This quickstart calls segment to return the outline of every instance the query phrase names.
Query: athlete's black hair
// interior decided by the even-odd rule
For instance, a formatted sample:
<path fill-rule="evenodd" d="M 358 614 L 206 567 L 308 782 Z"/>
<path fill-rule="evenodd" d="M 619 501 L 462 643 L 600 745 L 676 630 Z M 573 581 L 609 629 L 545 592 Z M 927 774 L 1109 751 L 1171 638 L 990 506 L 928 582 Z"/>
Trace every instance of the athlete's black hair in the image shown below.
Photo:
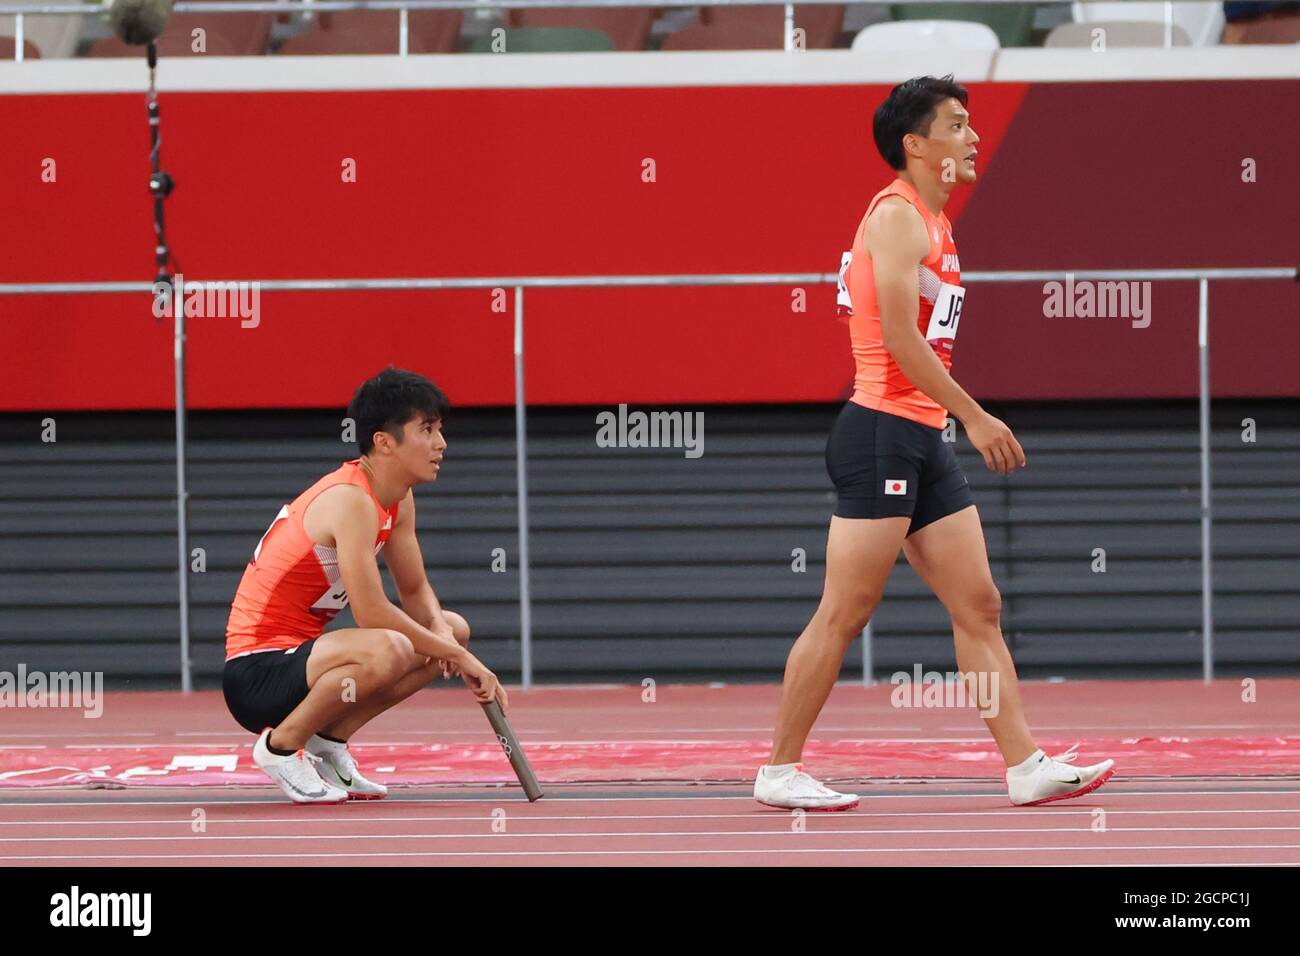
<path fill-rule="evenodd" d="M 384 431 L 391 435 L 400 443 L 404 425 L 416 416 L 421 414 L 439 421 L 445 420 L 449 409 L 449 400 L 436 384 L 419 374 L 390 366 L 358 387 L 347 409 L 347 415 L 355 422 L 357 442 L 362 455 L 368 454 L 373 447 L 374 433 Z"/>
<path fill-rule="evenodd" d="M 896 171 L 907 168 L 901 139 L 909 133 L 927 135 L 937 113 L 937 105 L 947 98 L 956 98 L 964 107 L 968 100 L 968 91 L 949 75 L 939 78 L 930 76 L 916 77 L 894 87 L 886 99 L 875 112 L 873 123 L 873 137 L 878 150 L 886 162 Z"/>

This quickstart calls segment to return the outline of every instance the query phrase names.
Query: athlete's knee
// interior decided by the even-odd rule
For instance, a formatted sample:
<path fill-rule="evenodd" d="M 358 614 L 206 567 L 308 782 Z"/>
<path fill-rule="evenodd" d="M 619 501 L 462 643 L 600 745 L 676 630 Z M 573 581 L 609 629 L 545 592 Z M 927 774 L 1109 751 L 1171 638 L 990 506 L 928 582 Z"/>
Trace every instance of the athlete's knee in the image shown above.
<path fill-rule="evenodd" d="M 409 638 L 394 629 L 380 629 L 369 643 L 363 663 L 383 681 L 388 682 L 394 681 L 407 673 L 417 665 L 417 659 L 413 645 Z"/>
<path fill-rule="evenodd" d="M 986 629 L 1000 626 L 1002 606 L 1002 596 L 992 581 L 988 581 L 962 599 L 949 610 L 955 625 Z"/>
<path fill-rule="evenodd" d="M 452 629 L 454 636 L 458 643 L 466 645 L 470 638 L 471 629 L 467 619 L 462 615 L 458 613 L 449 611 L 444 611 L 444 617 Z"/>
<path fill-rule="evenodd" d="M 852 641 L 865 627 L 878 605 L 881 595 L 875 592 L 861 590 L 844 599 L 839 599 L 832 602 L 823 601 L 816 614 L 821 622 L 838 640 L 845 644 Z"/>

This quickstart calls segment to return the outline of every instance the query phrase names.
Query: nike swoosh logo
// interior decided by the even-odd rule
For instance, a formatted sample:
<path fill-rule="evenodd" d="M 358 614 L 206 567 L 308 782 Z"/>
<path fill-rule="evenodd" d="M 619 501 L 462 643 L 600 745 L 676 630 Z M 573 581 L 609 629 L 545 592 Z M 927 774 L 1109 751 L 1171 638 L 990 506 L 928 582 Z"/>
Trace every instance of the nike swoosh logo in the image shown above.
<path fill-rule="evenodd" d="M 283 781 L 293 791 L 305 797 L 313 798 L 321 796 L 325 794 L 326 790 L 305 791 L 295 785 L 290 781 Z"/>
<path fill-rule="evenodd" d="M 1070 784 L 1078 784 L 1082 783 L 1081 778 L 1076 775 L 1075 779 L 1071 781 L 1061 781 L 1059 782 Z"/>
<path fill-rule="evenodd" d="M 326 764 L 330 769 L 342 783 L 346 787 L 351 787 L 353 783 L 352 779 L 349 777 L 344 777 L 340 769 L 331 761 L 327 761 Z"/>
<path fill-rule="evenodd" d="M 345 787 L 350 787 L 354 784 L 352 778 L 344 776 L 340 768 L 330 760 L 327 765 L 328 765 Z"/>

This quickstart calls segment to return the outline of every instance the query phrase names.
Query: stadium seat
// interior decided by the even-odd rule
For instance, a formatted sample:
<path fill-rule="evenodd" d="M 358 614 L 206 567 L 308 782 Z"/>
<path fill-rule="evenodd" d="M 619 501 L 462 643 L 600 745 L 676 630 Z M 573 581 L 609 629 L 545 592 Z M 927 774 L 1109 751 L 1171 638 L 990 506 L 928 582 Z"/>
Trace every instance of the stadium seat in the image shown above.
<path fill-rule="evenodd" d="M 71 57 L 75 55 L 77 44 L 82 32 L 83 17 L 78 16 L 24 16 L 24 55 L 30 43 L 38 52 L 37 56 L 46 59 Z M 14 38 L 16 30 L 16 17 L 3 15 L 0 19 L 0 38 Z M 24 5 L 48 4 L 49 0 L 5 0 Z M 7 47 L 9 57 L 13 57 L 14 47 L 11 41 Z"/>
<path fill-rule="evenodd" d="M 1205 46 L 1218 45 L 1226 22 L 1221 2 L 1177 2 L 1172 5 L 1174 26 L 1181 27 L 1193 46 Z M 1163 2 L 1116 2 L 1082 3 L 1076 2 L 1071 6 L 1074 23 L 1092 23 L 1126 21 L 1164 23 L 1166 6 Z"/>
<path fill-rule="evenodd" d="M 660 46 L 663 51 L 751 50 L 778 50 L 784 47 L 783 35 L 779 30 L 774 34 L 769 26 L 713 25 L 698 23 L 673 32 L 666 36 Z"/>
<path fill-rule="evenodd" d="M 210 55 L 261 55 L 267 51 L 272 21 L 271 14 L 251 13 L 225 13 L 203 14 L 186 13 L 172 15 L 157 42 L 159 54 L 169 56 Z M 143 48 L 129 46 L 115 36 L 99 40 L 90 48 L 89 55 L 96 57 L 115 57 L 139 55 Z M 193 32 L 196 28 L 204 30 L 204 50 L 200 53 L 194 50 Z"/>
<path fill-rule="evenodd" d="M 0 60 L 11 60 L 15 58 L 16 45 L 14 36 L 0 36 Z M 31 59 L 41 59 L 41 51 L 29 40 L 24 40 L 24 58 Z"/>
<path fill-rule="evenodd" d="M 192 35 L 187 32 L 175 32 L 170 30 L 155 42 L 160 56 L 178 57 L 208 55 L 219 56 L 233 56 L 242 54 L 227 37 L 217 33 L 209 32 L 206 37 L 202 53 L 194 51 Z M 89 57 L 136 57 L 144 55 L 144 46 L 130 46 L 115 36 L 105 38 L 95 42 L 88 52 Z"/>
<path fill-rule="evenodd" d="M 708 27 L 724 27 L 747 31 L 752 28 L 776 34 L 776 47 L 783 47 L 784 10 L 782 6 L 741 6 L 707 7 L 701 8 L 700 23 Z M 806 49 L 825 49 L 834 47 L 843 26 L 846 5 L 841 4 L 797 5 L 794 10 L 794 26 L 804 30 Z"/>
<path fill-rule="evenodd" d="M 1000 47 L 997 35 L 988 25 L 971 21 L 934 21 L 913 20 L 876 23 L 865 28 L 856 35 L 852 43 L 852 49 L 882 51 L 892 50 L 959 49 L 994 51 Z"/>
<path fill-rule="evenodd" d="M 311 29 L 285 41 L 277 51 L 283 55 L 326 55 L 395 54 L 399 52 L 400 12 L 393 10 L 377 11 L 340 11 L 319 13 Z M 413 10 L 408 12 L 408 52 L 415 54 L 448 53 L 455 51 L 463 20 L 463 11 Z"/>
<path fill-rule="evenodd" d="M 615 45 L 609 35 L 597 30 L 553 27 L 530 27 L 505 30 L 505 53 L 566 52 L 584 52 L 615 51 Z M 493 35 L 485 34 L 474 39 L 467 50 L 472 53 L 493 53 Z"/>
<path fill-rule="evenodd" d="M 1268 16 L 1255 20 L 1231 22 L 1225 26 L 1222 42 L 1226 44 L 1291 44 L 1300 43 L 1300 13 L 1293 12 L 1289 15 Z"/>
<path fill-rule="evenodd" d="M 651 8 L 601 8 L 520 9 L 507 11 L 507 25 L 512 28 L 548 27 L 553 28 L 575 28 L 599 31 L 609 36 L 619 51 L 639 51 L 645 49 L 655 11 Z"/>
<path fill-rule="evenodd" d="M 1129 21 L 1111 21 L 1107 22 L 1072 23 L 1061 24 L 1051 30 L 1043 46 L 1050 48 L 1091 48 L 1094 42 L 1093 31 L 1100 29 L 1105 31 L 1105 48 L 1134 47 L 1164 47 L 1166 38 L 1166 28 L 1164 23 Z M 1175 24 L 1172 29 L 1172 45 L 1182 47 L 1191 46 L 1192 42 L 1184 28 Z"/>
<path fill-rule="evenodd" d="M 890 5 L 891 18 L 896 21 L 925 20 L 942 20 L 969 21 L 985 24 L 995 32 L 1002 47 L 1022 47 L 1031 45 L 1036 8 L 1035 4 L 999 3 L 978 3 L 962 4 L 940 3 Z"/>

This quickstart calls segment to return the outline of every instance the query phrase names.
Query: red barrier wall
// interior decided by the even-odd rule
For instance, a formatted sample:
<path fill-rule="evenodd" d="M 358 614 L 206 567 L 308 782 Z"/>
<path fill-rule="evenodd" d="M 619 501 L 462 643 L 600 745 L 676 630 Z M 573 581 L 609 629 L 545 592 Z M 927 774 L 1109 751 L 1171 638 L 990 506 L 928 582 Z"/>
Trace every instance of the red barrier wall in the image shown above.
<path fill-rule="evenodd" d="M 164 165 L 180 183 L 168 206 L 168 237 L 189 279 L 834 271 L 870 196 L 891 178 L 870 142 L 870 113 L 888 90 L 883 86 L 776 87 L 163 94 Z M 1279 81 L 973 84 L 970 109 L 982 141 L 981 182 L 956 194 L 948 209 L 964 270 L 1293 265 L 1300 259 L 1295 223 L 1300 187 L 1294 164 L 1300 137 L 1290 121 L 1300 82 Z M 851 376 L 846 327 L 833 320 L 833 286 L 809 287 L 807 313 L 792 312 L 790 288 L 534 290 L 527 293 L 529 400 L 540 404 L 822 401 L 846 395 Z M 360 379 L 390 361 L 434 376 L 462 406 L 512 401 L 511 308 L 493 313 L 491 292 L 263 294 L 259 327 L 244 330 L 235 319 L 192 319 L 189 343 L 190 401 L 198 408 L 330 406 L 344 403 Z M 142 95 L 0 95 L 0 129 L 11 131 L 0 157 L 4 220 L 0 282 L 150 279 L 153 273 L 151 207 L 146 190 L 148 137 Z M 953 374 L 978 398 L 1176 397 L 1196 394 L 1196 297 L 1193 283 L 1155 285 L 1151 327 L 1135 330 L 1126 319 L 1046 319 L 1040 287 L 977 285 L 969 289 Z M 166 409 L 172 400 L 171 322 L 153 320 L 148 296 L 0 297 L 0 410 Z M 1300 284 L 1280 282 L 1211 284 L 1213 391 L 1218 396 L 1299 396 Z M 357 160 L 357 183 L 341 182 L 343 159 Z M 57 161 L 57 183 L 40 181 L 45 158 Z M 655 159 L 656 182 L 642 182 L 643 159 Z M 1257 182 L 1241 182 L 1245 160 L 1254 160 Z"/>

